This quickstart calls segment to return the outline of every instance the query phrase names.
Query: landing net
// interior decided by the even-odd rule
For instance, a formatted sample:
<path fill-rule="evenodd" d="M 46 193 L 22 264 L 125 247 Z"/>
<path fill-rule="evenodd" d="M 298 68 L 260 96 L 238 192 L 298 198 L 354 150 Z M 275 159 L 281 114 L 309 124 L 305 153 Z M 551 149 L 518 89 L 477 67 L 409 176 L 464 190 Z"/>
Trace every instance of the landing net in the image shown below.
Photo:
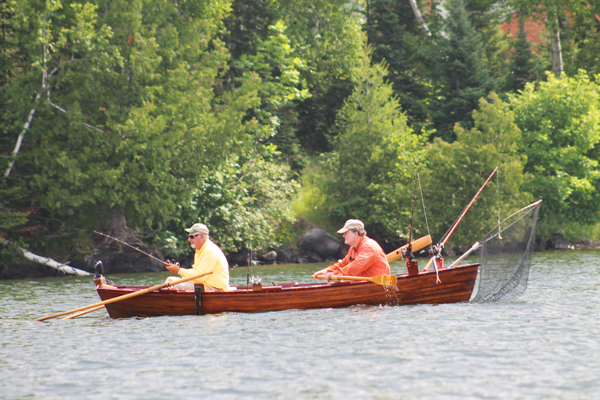
<path fill-rule="evenodd" d="M 514 299 L 524 293 L 527 287 L 535 236 L 535 227 L 541 200 L 518 211 L 500 223 L 496 228 L 486 235 L 481 242 L 480 255 L 480 277 L 478 290 L 473 302 L 483 303 Z"/>

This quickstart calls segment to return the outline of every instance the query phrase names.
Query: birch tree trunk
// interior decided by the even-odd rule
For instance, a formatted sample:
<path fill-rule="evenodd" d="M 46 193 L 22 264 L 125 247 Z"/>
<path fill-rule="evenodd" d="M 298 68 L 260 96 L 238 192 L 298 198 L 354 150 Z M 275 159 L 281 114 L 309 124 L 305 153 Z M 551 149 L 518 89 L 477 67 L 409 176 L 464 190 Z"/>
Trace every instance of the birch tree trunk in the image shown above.
<path fill-rule="evenodd" d="M 9 164 L 8 168 L 5 173 L 4 178 L 4 183 L 9 176 L 11 172 L 23 141 L 23 139 L 30 125 L 34 115 L 36 111 L 36 108 L 33 108 L 30 112 L 27 122 L 26 122 L 22 131 L 18 138 L 14 149 L 12 155 L 12 159 Z M 35 103 L 37 103 L 42 95 L 44 90 L 43 89 L 38 92 L 35 99 Z"/>
<path fill-rule="evenodd" d="M 38 102 L 42 95 L 48 88 L 48 73 L 46 56 L 47 52 L 46 35 L 46 29 L 43 32 L 43 38 L 44 42 L 43 49 L 44 72 L 42 78 L 42 87 L 36 96 L 34 103 L 36 106 L 30 111 L 28 119 L 24 126 L 22 131 L 17 140 L 17 142 L 12 154 L 12 159 L 9 164 L 7 171 L 5 173 L 3 181 L 6 182 L 6 180 L 9 176 L 11 172 L 15 162 L 25 135 L 30 126 L 31 122 L 36 111 Z"/>
<path fill-rule="evenodd" d="M 78 275 L 82 276 L 87 275 L 91 275 L 89 272 L 72 267 L 66 264 L 60 263 L 50 258 L 42 257 L 31 252 L 25 249 L 15 245 L 15 246 L 20 250 L 24 257 L 36 263 L 40 264 L 45 265 L 58 270 L 66 274 L 73 275 Z M 14 244 L 7 240 L 1 243 L 6 247 L 11 244 Z"/>
<path fill-rule="evenodd" d="M 553 25 L 553 30 L 551 40 L 551 55 L 552 69 L 556 76 L 556 77 L 560 77 L 563 70 L 563 66 L 561 46 L 560 41 L 560 30 L 558 20 L 557 18 Z"/>
<path fill-rule="evenodd" d="M 418 23 L 420 23 L 419 24 L 429 37 L 432 34 L 430 33 L 426 24 L 424 21 L 420 12 L 417 5 L 416 0 L 409 0 L 410 4 L 412 8 Z"/>

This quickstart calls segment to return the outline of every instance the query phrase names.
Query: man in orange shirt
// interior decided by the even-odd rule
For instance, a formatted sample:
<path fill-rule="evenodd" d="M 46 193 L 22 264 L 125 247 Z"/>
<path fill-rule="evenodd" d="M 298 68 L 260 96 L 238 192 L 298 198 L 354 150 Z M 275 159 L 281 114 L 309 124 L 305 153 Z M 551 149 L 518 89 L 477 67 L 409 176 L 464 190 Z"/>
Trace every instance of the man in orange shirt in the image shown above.
<path fill-rule="evenodd" d="M 312 277 L 316 279 L 318 275 L 324 275 L 328 281 L 335 275 L 370 277 L 381 275 L 391 275 L 390 267 L 385 254 L 383 250 L 376 241 L 366 236 L 366 232 L 362 221 L 354 219 L 350 219 L 345 224 L 343 228 L 336 232 L 343 235 L 345 243 L 350 246 L 348 253 L 344 259 L 340 261 L 314 273 Z"/>

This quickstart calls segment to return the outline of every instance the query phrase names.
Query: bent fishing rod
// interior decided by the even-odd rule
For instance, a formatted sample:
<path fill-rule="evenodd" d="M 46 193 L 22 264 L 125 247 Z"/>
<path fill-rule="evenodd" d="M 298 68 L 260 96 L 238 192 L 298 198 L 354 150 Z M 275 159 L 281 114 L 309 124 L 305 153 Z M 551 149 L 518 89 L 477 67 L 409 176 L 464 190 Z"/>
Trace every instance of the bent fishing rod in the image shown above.
<path fill-rule="evenodd" d="M 112 240 L 116 241 L 133 249 L 157 261 L 165 265 L 166 266 L 170 264 L 170 263 L 163 261 L 152 255 L 139 249 L 140 248 L 131 245 L 117 238 L 112 237 L 106 234 L 96 231 L 93 232 L 95 233 L 104 236 Z"/>
<path fill-rule="evenodd" d="M 439 254 L 442 250 L 446 242 L 450 237 L 464 216 L 473 204 L 480 194 L 485 187 L 497 171 L 499 167 L 496 167 L 486 180 L 467 206 L 462 213 L 455 223 L 445 236 L 443 240 L 436 246 L 432 246 L 435 248 L 435 252 Z M 436 255 L 432 255 L 431 259 L 429 261 L 425 266 L 424 271 L 428 270 L 429 266 L 434 262 Z"/>

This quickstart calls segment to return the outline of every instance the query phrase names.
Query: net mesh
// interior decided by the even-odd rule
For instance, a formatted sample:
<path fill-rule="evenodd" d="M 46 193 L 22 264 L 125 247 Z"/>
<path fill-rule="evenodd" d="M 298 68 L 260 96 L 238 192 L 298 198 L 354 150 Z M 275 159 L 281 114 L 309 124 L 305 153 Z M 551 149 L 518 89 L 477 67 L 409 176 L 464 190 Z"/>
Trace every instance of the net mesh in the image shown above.
<path fill-rule="evenodd" d="M 480 303 L 493 302 L 503 300 L 512 300 L 524 293 L 527 287 L 535 236 L 535 229 L 540 203 L 539 201 L 518 211 L 502 222 L 481 241 L 480 256 L 480 269 L 479 284 L 476 296 L 471 301 Z"/>

